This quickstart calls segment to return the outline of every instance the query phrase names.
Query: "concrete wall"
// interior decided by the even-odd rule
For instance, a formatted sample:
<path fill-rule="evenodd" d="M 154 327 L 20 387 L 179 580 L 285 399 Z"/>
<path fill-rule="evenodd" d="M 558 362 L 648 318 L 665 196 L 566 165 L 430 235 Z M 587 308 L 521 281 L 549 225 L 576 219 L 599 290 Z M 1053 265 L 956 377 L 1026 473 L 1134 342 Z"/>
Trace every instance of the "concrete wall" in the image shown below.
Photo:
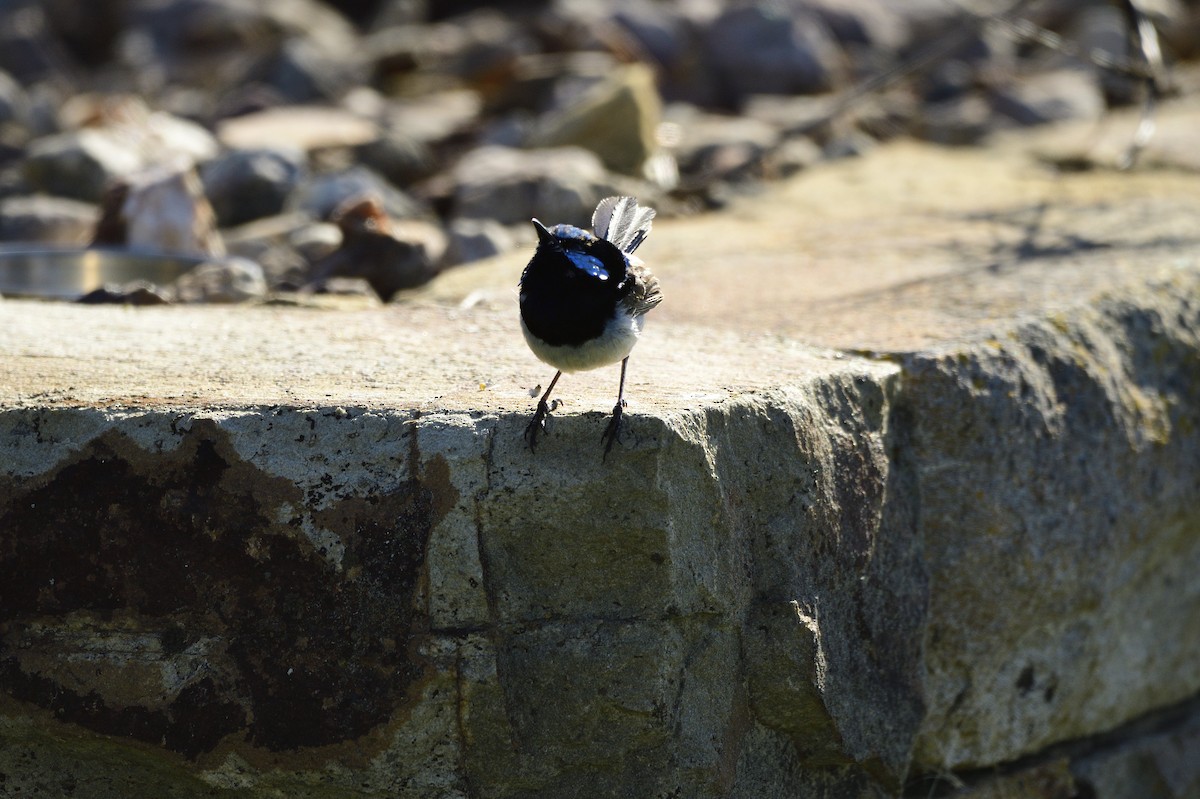
<path fill-rule="evenodd" d="M 442 305 L 341 313 L 295 309 L 100 309 L 6 301 L 0 467 L 0 794 L 105 797 L 766 797 L 890 795 L 1188 797 L 1200 790 L 1200 323 L 1200 259 L 1192 243 L 1157 249 L 1112 246 L 1087 274 L 1107 277 L 918 342 L 840 351 L 796 345 L 793 338 L 710 329 L 668 316 L 637 354 L 626 437 L 605 463 L 599 455 L 610 378 L 572 378 L 535 457 L 521 441 L 537 370 L 514 336 L 480 334 L 512 325 L 508 305 L 466 312 Z M 945 280 L 929 319 L 978 302 L 992 309 L 1050 268 L 1034 259 L 1001 276 Z M 885 298 L 902 316 L 929 285 L 916 281 Z M 830 336 L 851 336 L 846 307 L 831 303 Z"/>

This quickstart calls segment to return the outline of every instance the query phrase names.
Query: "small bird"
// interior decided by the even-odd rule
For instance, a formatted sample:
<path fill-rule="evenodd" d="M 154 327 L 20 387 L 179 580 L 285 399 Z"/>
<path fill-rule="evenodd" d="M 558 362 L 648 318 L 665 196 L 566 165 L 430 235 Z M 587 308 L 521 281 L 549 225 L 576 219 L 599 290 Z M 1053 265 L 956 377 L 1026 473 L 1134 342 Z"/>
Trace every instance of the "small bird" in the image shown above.
<path fill-rule="evenodd" d="M 628 358 L 642 331 L 645 314 L 662 302 L 658 281 L 633 253 L 649 234 L 655 210 L 640 206 L 633 197 L 607 197 L 599 203 L 592 217 L 593 234 L 572 225 L 559 224 L 549 228 L 533 218 L 539 241 L 535 253 L 520 277 L 519 292 L 521 323 L 526 342 L 536 357 L 558 370 L 540 400 L 524 435 L 532 452 L 550 411 L 548 399 L 562 373 L 594 369 L 621 361 L 621 373 L 617 402 L 602 438 L 605 458 L 618 438 L 625 402 L 623 394 Z"/>

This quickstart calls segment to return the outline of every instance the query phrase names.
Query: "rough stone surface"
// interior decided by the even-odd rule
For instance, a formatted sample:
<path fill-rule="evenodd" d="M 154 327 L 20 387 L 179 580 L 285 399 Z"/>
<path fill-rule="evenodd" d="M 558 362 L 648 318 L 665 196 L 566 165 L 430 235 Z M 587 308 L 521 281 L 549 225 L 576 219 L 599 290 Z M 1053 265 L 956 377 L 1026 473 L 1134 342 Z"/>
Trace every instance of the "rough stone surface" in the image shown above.
<path fill-rule="evenodd" d="M 1114 739 L 1113 743 L 1082 754 L 1072 760 L 1072 772 L 1080 792 L 1093 791 L 1097 799 L 1130 796 L 1144 796 L 1148 799 L 1179 799 L 1200 794 L 1200 760 L 1195 755 L 1200 749 L 1200 710 L 1194 701 L 1180 712 L 1146 720 L 1127 740 Z"/>
<path fill-rule="evenodd" d="M 191 307 L 124 309 L 6 301 L 0 341 L 0 768 L 21 789 L 109 796 L 761 797 L 895 795 L 958 787 L 974 796 L 1187 796 L 1195 783 L 1200 601 L 1200 302 L 1194 178 L 1159 171 L 1054 175 L 1035 164 L 1023 140 L 981 155 L 898 145 L 818 170 L 718 215 L 660 223 L 642 250 L 667 292 L 630 364 L 626 435 L 605 463 L 599 446 L 617 370 L 568 376 L 536 458 L 520 436 L 547 373 L 516 335 L 514 285 L 526 252 L 453 269 L 412 300 L 373 310 Z"/>
<path fill-rule="evenodd" d="M 1194 279 L 1172 279 L 1020 326 L 1005 335 L 966 347 L 910 357 L 905 370 L 913 429 L 909 453 L 915 462 L 930 580 L 940 588 L 932 594 L 926 644 L 926 716 L 917 743 L 918 763 L 978 766 L 1034 752 L 1054 741 L 1085 736 L 1138 708 L 1162 707 L 1182 701 L 1196 692 L 1193 641 L 1200 640 L 1200 588 L 1188 573 L 1200 559 L 1196 497 L 1200 487 L 1200 452 L 1194 436 L 1200 427 L 1200 373 L 1191 365 L 1200 345 Z"/>

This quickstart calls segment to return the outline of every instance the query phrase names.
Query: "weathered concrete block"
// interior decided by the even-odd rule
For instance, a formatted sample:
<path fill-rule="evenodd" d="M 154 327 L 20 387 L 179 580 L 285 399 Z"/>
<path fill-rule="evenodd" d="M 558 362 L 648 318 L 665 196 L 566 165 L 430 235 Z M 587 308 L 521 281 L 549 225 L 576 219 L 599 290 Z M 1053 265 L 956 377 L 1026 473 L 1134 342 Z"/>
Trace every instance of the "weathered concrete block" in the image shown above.
<path fill-rule="evenodd" d="M 521 259 L 458 269 L 433 283 L 421 300 L 368 311 L 193 307 L 126 309 L 5 301 L 0 357 L 0 767 L 6 792 L 102 797 L 734 797 L 925 795 L 948 787 L 977 796 L 1189 797 L 1195 795 L 1200 639 L 1200 256 L 1194 244 L 1195 181 L 1161 172 L 1038 178 L 1017 159 L 899 147 L 813 174 L 730 213 L 661 225 L 661 277 L 674 293 L 636 355 L 624 441 L 604 462 L 599 443 L 616 375 L 571 375 L 536 457 L 522 446 L 536 367 L 517 336 L 512 289 Z"/>
<path fill-rule="evenodd" d="M 879 780 L 899 785 L 918 716 L 918 607 L 883 607 L 894 596 L 923 590 L 913 571 L 895 570 L 913 544 L 911 529 L 884 523 L 888 476 L 887 413 L 896 367 L 856 361 L 812 383 L 661 418 L 633 418 L 628 436 L 636 442 L 617 464 L 583 461 L 573 443 L 599 433 L 593 415 L 560 418 L 536 461 L 520 450 L 524 418 L 277 407 L 172 413 L 13 409 L 0 415 L 7 473 L 0 487 L 0 596 L 5 613 L 1 661 L 8 704 L 101 737 L 87 759 L 58 754 L 62 771 L 91 779 L 91 758 L 126 760 L 148 747 L 166 757 L 163 768 L 219 788 L 320 796 L 317 786 L 366 795 L 546 796 L 643 793 L 724 796 L 737 782 L 740 741 L 751 724 L 786 736 L 794 746 L 762 753 L 781 760 L 744 767 L 778 771 L 834 766 L 860 781 L 864 761 Z M 37 751 L 36 735 L 8 727 L 13 753 Z M 891 708 L 885 730 L 868 706 L 876 701 Z M 881 647 L 875 656 L 855 644 L 865 636 Z M 35 452 L 55 454 L 39 472 Z"/>
<path fill-rule="evenodd" d="M 1200 372 L 1200 312 L 1194 299 L 1200 284 L 1191 272 L 1176 279 L 1017 327 L 1008 334 L 954 350 L 912 356 L 905 369 L 905 412 L 913 422 L 911 446 L 932 589 L 926 643 L 926 714 L 917 746 L 917 761 L 934 768 L 980 766 L 1014 759 L 1055 742 L 1088 735 L 1196 695 L 1200 674 L 1194 667 L 1200 644 L 1200 585 L 1193 576 L 1200 559 Z"/>

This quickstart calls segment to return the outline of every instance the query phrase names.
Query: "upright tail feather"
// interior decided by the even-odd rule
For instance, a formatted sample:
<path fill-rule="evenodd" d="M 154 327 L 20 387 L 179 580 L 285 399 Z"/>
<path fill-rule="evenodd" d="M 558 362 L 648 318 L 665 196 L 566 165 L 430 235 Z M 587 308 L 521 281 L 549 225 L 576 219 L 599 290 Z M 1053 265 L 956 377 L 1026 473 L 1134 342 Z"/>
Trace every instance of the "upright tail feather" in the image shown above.
<path fill-rule="evenodd" d="M 633 253 L 650 232 L 652 221 L 656 214 L 655 209 L 639 206 L 636 198 L 624 196 L 616 196 L 603 199 L 598 205 L 593 215 L 592 222 L 595 234 L 599 237 L 607 240 L 626 253 Z"/>

